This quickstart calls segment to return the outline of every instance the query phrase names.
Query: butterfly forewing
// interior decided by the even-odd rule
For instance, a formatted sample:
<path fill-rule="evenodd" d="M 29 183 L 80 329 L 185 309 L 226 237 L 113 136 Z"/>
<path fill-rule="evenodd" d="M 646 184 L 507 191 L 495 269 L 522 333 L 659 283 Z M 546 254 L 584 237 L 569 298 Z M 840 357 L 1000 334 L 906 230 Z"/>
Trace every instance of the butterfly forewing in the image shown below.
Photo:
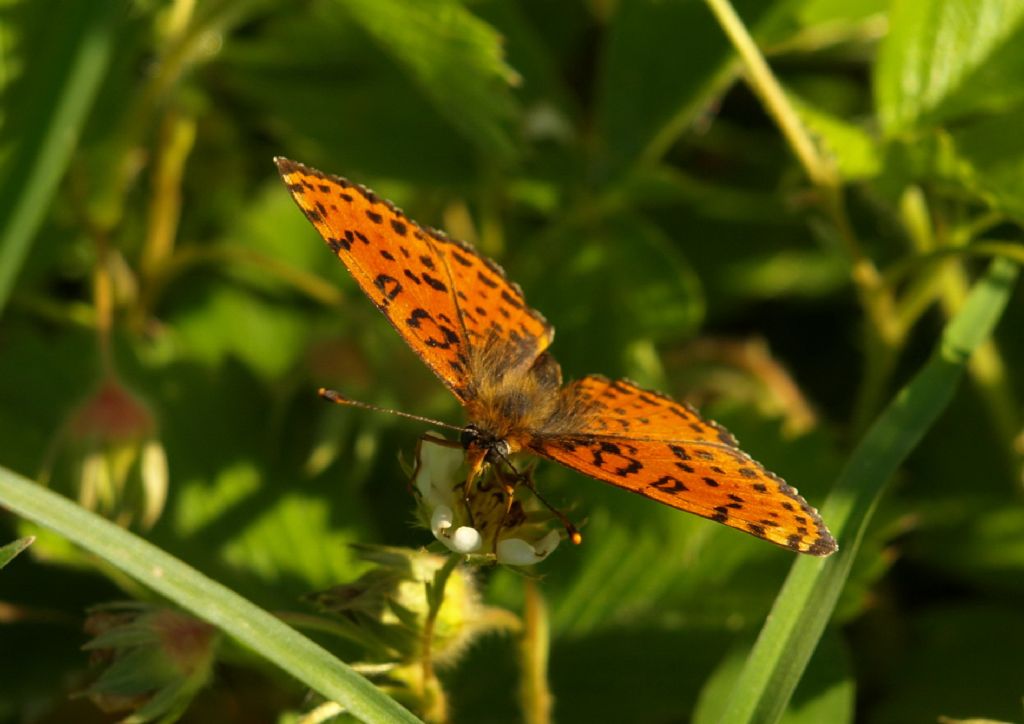
<path fill-rule="evenodd" d="M 435 246 L 447 263 L 463 322 L 471 345 L 477 347 L 499 340 L 507 340 L 518 353 L 510 362 L 514 365 L 532 363 L 550 344 L 553 338 L 553 329 L 540 313 L 528 307 L 519 286 L 508 280 L 500 267 L 465 244 L 437 234 L 433 239 Z"/>
<path fill-rule="evenodd" d="M 469 345 L 445 262 L 427 234 L 394 207 L 362 187 L 282 158 L 277 158 L 278 168 L 294 199 L 332 250 L 345 265 L 362 289 L 410 346 L 462 401 L 469 395 Z"/>
<path fill-rule="evenodd" d="M 532 362 L 550 343 L 553 331 L 541 315 L 527 307 L 519 287 L 506 278 L 501 268 L 465 244 L 450 239 L 435 230 L 421 228 L 398 209 L 361 186 L 280 157 L 276 164 L 295 201 L 366 293 L 416 353 L 464 403 L 473 396 L 473 349 L 496 338 L 514 340 L 524 363 Z"/>

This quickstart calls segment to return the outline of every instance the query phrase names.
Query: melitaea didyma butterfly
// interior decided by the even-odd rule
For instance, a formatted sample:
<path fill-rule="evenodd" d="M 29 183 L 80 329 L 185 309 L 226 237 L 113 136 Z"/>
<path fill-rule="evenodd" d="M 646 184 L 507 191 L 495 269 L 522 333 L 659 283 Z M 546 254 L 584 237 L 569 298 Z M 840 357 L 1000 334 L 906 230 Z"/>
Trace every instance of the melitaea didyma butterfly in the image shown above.
<path fill-rule="evenodd" d="M 693 408 L 629 382 L 594 375 L 563 385 L 559 365 L 547 351 L 555 333 L 542 315 L 528 306 L 519 287 L 507 279 L 502 269 L 469 246 L 410 220 L 400 210 L 363 187 L 280 157 L 276 164 L 295 201 L 367 295 L 424 363 L 438 376 L 462 404 L 471 423 L 461 430 L 471 480 L 486 464 L 494 464 L 521 450 L 547 458 L 587 475 L 680 509 L 708 518 L 798 552 L 826 556 L 838 547 L 817 512 L 791 487 L 744 453 L 726 429 L 700 416 Z M 327 394 L 336 401 L 345 402 L 337 393 Z"/>

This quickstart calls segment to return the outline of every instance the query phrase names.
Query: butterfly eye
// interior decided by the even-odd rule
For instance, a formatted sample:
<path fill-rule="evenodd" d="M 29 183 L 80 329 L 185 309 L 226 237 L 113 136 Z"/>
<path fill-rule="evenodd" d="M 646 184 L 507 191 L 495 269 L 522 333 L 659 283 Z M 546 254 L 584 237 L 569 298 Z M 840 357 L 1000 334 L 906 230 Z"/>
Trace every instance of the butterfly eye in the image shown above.
<path fill-rule="evenodd" d="M 508 462 L 508 457 L 511 453 L 511 449 L 509 444 L 506 440 L 500 439 L 490 441 L 487 445 L 487 452 L 485 458 L 486 462 L 493 465 L 498 465 L 503 461 Z"/>
<path fill-rule="evenodd" d="M 464 449 L 469 449 L 473 444 L 478 442 L 480 438 L 480 430 L 474 425 L 470 424 L 463 429 L 460 436 L 460 443 Z"/>

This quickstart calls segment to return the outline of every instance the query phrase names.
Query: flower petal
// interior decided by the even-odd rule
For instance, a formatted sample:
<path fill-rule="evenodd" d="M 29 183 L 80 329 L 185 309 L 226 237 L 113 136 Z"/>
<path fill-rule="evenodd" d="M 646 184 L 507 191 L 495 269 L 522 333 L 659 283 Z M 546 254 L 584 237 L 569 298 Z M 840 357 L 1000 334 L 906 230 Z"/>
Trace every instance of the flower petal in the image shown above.
<path fill-rule="evenodd" d="M 474 528 L 467 526 L 461 526 L 455 530 L 451 540 L 451 548 L 458 553 L 472 553 L 478 551 L 482 544 L 482 537 L 479 531 Z"/>

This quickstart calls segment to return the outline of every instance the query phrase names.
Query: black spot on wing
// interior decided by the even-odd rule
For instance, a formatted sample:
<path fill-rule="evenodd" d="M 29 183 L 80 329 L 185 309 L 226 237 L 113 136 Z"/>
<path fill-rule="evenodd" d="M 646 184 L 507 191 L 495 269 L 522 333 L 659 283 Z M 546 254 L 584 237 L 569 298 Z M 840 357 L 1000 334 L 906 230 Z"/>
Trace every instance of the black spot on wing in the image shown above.
<path fill-rule="evenodd" d="M 380 274 L 374 279 L 374 284 L 385 296 L 386 300 L 394 300 L 402 291 L 402 284 L 395 278 L 385 274 Z"/>
<path fill-rule="evenodd" d="M 446 285 L 438 279 L 435 278 L 426 272 L 422 272 L 421 277 L 426 284 L 437 291 L 446 292 L 449 290 Z"/>

